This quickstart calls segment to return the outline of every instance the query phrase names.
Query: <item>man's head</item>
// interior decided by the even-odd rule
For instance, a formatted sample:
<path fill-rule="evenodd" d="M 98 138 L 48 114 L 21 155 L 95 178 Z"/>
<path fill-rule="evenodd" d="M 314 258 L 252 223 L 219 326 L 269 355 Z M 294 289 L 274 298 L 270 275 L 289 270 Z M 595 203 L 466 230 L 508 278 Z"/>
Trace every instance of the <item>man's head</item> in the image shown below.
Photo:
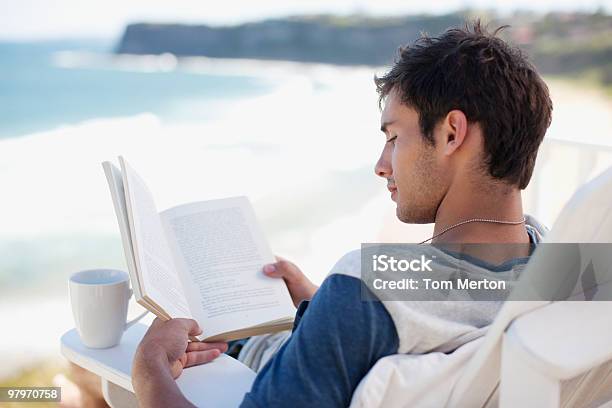
<path fill-rule="evenodd" d="M 461 29 L 450 29 L 437 38 L 423 36 L 412 45 L 400 48 L 398 58 L 389 72 L 375 81 L 382 106 L 381 129 L 385 134 L 387 141 L 376 167 L 376 174 L 387 179 L 397 205 L 397 214 L 401 221 L 412 223 L 428 223 L 434 221 L 438 207 L 453 184 L 460 183 L 474 183 L 485 189 L 524 189 L 530 180 L 539 146 L 551 121 L 552 104 L 546 86 L 533 67 L 519 51 L 495 36 L 499 30 L 491 35 L 476 21 L 472 26 Z"/>

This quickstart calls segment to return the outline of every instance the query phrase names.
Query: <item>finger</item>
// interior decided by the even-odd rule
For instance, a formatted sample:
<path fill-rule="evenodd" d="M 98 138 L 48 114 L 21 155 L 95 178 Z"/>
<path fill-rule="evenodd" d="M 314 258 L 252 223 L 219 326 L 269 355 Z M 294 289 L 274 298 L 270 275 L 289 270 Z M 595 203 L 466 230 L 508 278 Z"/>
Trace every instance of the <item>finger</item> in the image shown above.
<path fill-rule="evenodd" d="M 275 269 L 285 278 L 289 280 L 293 280 L 301 275 L 301 273 L 297 266 L 289 261 L 285 260 L 279 260 L 275 265 Z"/>
<path fill-rule="evenodd" d="M 203 364 L 211 361 L 218 357 L 222 353 L 217 349 L 211 349 L 213 350 L 197 351 L 192 351 L 187 353 L 187 361 L 184 367 L 190 367 L 196 365 Z"/>
<path fill-rule="evenodd" d="M 277 262 L 265 265 L 264 266 L 263 270 L 266 275 L 273 277 L 281 277 L 287 274 L 287 266 L 292 264 L 284 258 L 280 256 L 276 255 L 275 258 Z"/>
<path fill-rule="evenodd" d="M 171 319 L 174 321 L 182 327 L 184 328 L 188 335 L 190 335 L 194 336 L 202 334 L 202 330 L 194 319 L 180 318 L 174 318 L 176 319 Z"/>
<path fill-rule="evenodd" d="M 264 266 L 264 273 L 271 277 L 283 277 L 290 280 L 294 278 L 299 275 L 299 269 L 295 265 L 290 262 L 286 260 L 280 260 L 273 264 L 269 264 Z"/>
<path fill-rule="evenodd" d="M 278 278 L 282 277 L 282 273 L 281 272 L 276 266 L 276 264 L 268 264 L 263 266 L 263 272 L 268 276 Z"/>
<path fill-rule="evenodd" d="M 190 342 L 188 345 L 186 350 L 189 352 L 192 351 L 203 351 L 212 349 L 216 349 L 222 352 L 226 352 L 228 347 L 227 343 L 221 342 L 212 343 L 200 342 Z"/>

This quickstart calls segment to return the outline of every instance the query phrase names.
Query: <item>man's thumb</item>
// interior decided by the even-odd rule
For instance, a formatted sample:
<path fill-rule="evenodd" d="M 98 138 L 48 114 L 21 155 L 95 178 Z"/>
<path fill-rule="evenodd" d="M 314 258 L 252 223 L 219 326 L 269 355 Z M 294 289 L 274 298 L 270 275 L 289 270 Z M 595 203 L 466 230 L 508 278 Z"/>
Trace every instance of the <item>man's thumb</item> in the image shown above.
<path fill-rule="evenodd" d="M 292 279 L 295 275 L 295 270 L 292 264 L 285 260 L 280 260 L 275 263 L 265 265 L 263 269 L 264 273 L 268 276 L 273 277 L 282 277 L 288 279 Z"/>
<path fill-rule="evenodd" d="M 273 277 L 281 277 L 282 273 L 277 266 L 277 264 L 268 264 L 263 267 L 263 272 L 267 275 Z"/>

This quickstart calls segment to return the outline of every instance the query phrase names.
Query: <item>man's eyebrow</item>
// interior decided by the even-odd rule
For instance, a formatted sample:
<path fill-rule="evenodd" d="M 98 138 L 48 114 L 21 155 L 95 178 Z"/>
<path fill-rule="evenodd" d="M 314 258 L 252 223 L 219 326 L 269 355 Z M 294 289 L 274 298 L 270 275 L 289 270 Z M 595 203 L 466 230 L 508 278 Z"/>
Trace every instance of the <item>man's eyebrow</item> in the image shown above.
<path fill-rule="evenodd" d="M 387 134 L 388 126 L 392 125 L 395 121 L 396 120 L 393 120 L 389 121 L 383 122 L 380 128 L 381 131 Z"/>

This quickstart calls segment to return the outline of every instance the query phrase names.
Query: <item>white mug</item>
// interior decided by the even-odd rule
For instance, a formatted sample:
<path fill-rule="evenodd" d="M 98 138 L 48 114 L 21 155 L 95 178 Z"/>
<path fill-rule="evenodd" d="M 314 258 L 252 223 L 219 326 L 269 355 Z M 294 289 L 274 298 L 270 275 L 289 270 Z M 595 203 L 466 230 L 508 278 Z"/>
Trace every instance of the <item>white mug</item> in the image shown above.
<path fill-rule="evenodd" d="M 70 278 L 70 295 L 73 314 L 77 330 L 83 344 L 91 348 L 108 348 L 117 345 L 120 341 L 124 331 L 146 315 L 146 311 L 134 319 L 126 323 L 129 298 L 132 296 L 132 291 L 129 287 L 129 276 L 124 271 L 109 269 L 92 269 L 74 273 Z"/>

